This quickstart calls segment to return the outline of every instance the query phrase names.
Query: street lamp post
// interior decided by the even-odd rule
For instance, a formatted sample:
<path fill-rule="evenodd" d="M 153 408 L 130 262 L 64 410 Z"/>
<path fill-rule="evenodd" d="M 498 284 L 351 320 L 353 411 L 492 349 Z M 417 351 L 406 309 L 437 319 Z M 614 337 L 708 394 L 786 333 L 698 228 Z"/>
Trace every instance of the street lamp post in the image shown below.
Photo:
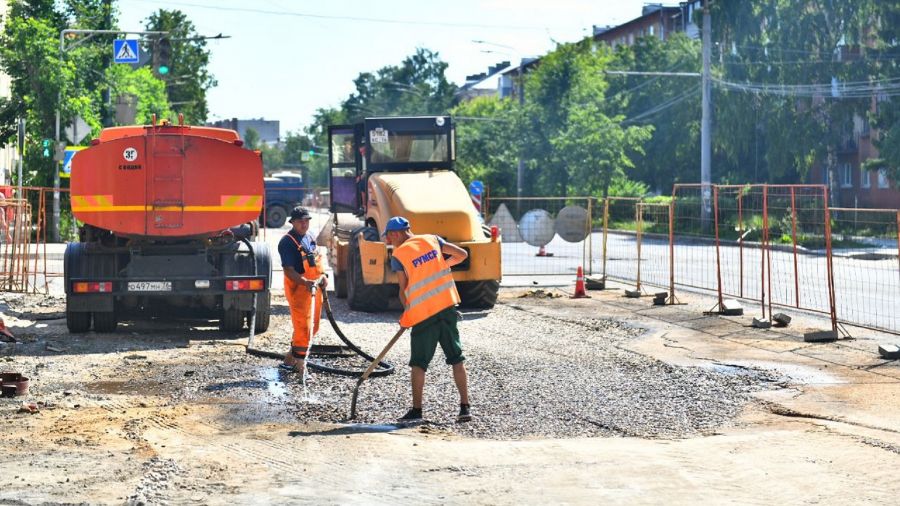
<path fill-rule="evenodd" d="M 524 59 L 516 49 L 510 46 L 490 42 L 482 40 L 473 40 L 474 43 L 488 45 L 503 48 L 509 50 L 518 61 L 518 90 L 517 92 L 519 105 L 524 106 Z M 520 137 L 519 160 L 518 158 L 516 183 L 517 189 L 516 193 L 518 200 L 522 197 L 524 182 L 524 148 L 521 144 L 522 140 Z M 510 54 L 491 50 L 483 50 L 483 52 L 489 53 Z M 517 206 L 519 209 L 521 200 L 519 200 Z"/>

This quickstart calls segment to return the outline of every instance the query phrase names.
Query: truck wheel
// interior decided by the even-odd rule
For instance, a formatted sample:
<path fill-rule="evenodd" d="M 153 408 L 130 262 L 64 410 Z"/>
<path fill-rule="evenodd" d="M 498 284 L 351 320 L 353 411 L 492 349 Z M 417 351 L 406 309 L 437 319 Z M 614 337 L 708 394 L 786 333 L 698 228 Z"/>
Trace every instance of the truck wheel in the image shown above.
<path fill-rule="evenodd" d="M 91 312 L 80 312 L 66 311 L 66 322 L 69 332 L 76 333 L 83 333 L 89 331 L 91 324 Z"/>
<path fill-rule="evenodd" d="M 334 288 L 337 298 L 347 298 L 348 294 L 347 281 L 347 273 L 342 273 L 340 274 L 335 274 L 334 277 Z"/>
<path fill-rule="evenodd" d="M 263 333 L 268 329 L 270 322 L 270 292 L 257 294 L 257 303 L 255 330 L 256 333 Z M 250 318 L 252 311 L 246 313 L 247 326 L 250 327 Z"/>
<path fill-rule="evenodd" d="M 115 311 L 106 311 L 102 312 L 93 312 L 94 330 L 99 333 L 108 333 L 116 331 L 118 321 Z"/>
<path fill-rule="evenodd" d="M 234 332 L 242 330 L 244 326 L 244 313 L 237 306 L 228 309 L 224 309 L 221 317 L 219 326 L 222 331 Z"/>
<path fill-rule="evenodd" d="M 278 205 L 274 205 L 267 208 L 266 217 L 266 225 L 270 228 L 280 228 L 287 222 L 287 210 L 282 206 Z"/>
<path fill-rule="evenodd" d="M 379 312 L 387 309 L 389 301 L 388 285 L 365 285 L 363 278 L 358 240 L 358 235 L 361 231 L 365 239 L 369 241 L 379 240 L 377 229 L 370 227 L 360 227 L 353 232 L 349 243 L 347 290 L 348 304 L 351 309 L 368 312 Z"/>
<path fill-rule="evenodd" d="M 493 308 L 497 300 L 500 283 L 496 280 L 488 280 L 484 281 L 478 281 L 460 282 L 456 284 L 461 300 L 460 306 L 467 308 L 488 309 Z"/>

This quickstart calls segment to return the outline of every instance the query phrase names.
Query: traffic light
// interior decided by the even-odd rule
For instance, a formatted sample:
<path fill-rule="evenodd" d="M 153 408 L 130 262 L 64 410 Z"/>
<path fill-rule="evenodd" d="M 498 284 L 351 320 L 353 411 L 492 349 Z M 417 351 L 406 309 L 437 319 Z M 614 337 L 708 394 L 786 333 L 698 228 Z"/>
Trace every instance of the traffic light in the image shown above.
<path fill-rule="evenodd" d="M 43 139 L 42 142 L 43 153 L 43 157 L 48 158 L 51 156 L 51 150 L 52 142 L 54 142 L 50 139 Z"/>
<path fill-rule="evenodd" d="M 167 75 L 170 71 L 171 49 L 171 44 L 169 38 L 161 38 L 158 44 L 157 73 L 161 76 Z"/>

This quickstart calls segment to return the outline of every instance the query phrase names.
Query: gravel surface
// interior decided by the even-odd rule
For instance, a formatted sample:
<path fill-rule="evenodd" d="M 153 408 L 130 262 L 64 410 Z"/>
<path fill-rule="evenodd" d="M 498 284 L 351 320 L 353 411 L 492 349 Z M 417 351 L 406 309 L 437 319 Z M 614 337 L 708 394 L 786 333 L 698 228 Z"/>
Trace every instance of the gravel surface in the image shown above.
<path fill-rule="evenodd" d="M 650 437 L 682 437 L 715 430 L 737 415 L 749 399 L 750 392 L 767 388 L 777 379 L 767 372 L 739 369 L 715 370 L 672 366 L 624 349 L 623 343 L 639 337 L 644 331 L 615 320 L 596 318 L 577 321 L 561 320 L 500 304 L 491 312 L 468 312 L 459 325 L 468 371 L 474 421 L 466 424 L 454 424 L 458 400 L 450 369 L 438 349 L 425 383 L 425 418 L 431 423 L 457 433 L 483 438 L 571 437 L 620 435 Z M 391 423 L 410 406 L 408 336 L 403 336 L 387 358 L 398 367 L 394 376 L 370 379 L 360 390 L 357 421 L 364 423 Z M 287 374 L 285 392 L 292 398 L 289 404 L 299 418 L 330 422 L 346 421 L 355 380 L 313 373 L 309 387 L 314 402 L 303 402 L 303 389 L 299 379 Z M 344 333 L 374 355 L 396 330 L 395 315 L 349 312 L 342 301 L 333 301 L 335 312 Z M 261 337 L 259 347 L 271 346 L 274 335 L 286 335 L 290 326 L 280 326 Z M 335 343 L 339 342 L 324 319 L 319 342 Z M 357 359 L 321 359 L 351 367 L 365 368 L 365 362 Z M 340 322 L 352 318 L 353 323 Z"/>
<path fill-rule="evenodd" d="M 465 424 L 454 423 L 459 401 L 450 371 L 439 348 L 426 378 L 425 417 L 431 428 L 479 438 L 514 439 L 541 437 L 619 436 L 675 438 L 713 432 L 738 415 L 754 391 L 770 388 L 777 379 L 768 372 L 733 368 L 711 369 L 676 367 L 630 351 L 624 346 L 645 332 L 620 321 L 601 318 L 563 319 L 542 315 L 528 309 L 528 304 L 566 304 L 562 301 L 532 300 L 498 305 L 493 311 L 467 312 L 459 326 L 468 368 L 473 421 Z M 278 370 L 276 360 L 245 355 L 240 335 L 215 331 L 215 323 L 173 321 L 124 323 L 117 334 L 51 335 L 25 336 L 21 344 L 0 346 L 0 355 L 15 355 L 16 370 L 33 378 L 32 392 L 44 402 L 68 406 L 110 403 L 163 405 L 215 403 L 236 404 L 233 422 L 302 421 L 347 422 L 351 395 L 357 379 L 312 372 L 307 391 L 298 375 Z M 397 366 L 395 375 L 369 379 L 360 389 L 357 423 L 391 424 L 411 406 L 409 379 L 409 335 L 402 336 L 387 358 Z M 343 299 L 331 301 L 343 332 L 374 356 L 397 330 L 398 313 L 372 314 L 350 311 Z M 276 298 L 270 331 L 255 338 L 255 347 L 280 353 L 287 349 L 292 327 L 282 298 Z M 35 312 L 62 311 L 62 299 L 7 294 L 0 301 L 12 315 L 16 306 Z M 315 358 L 326 363 L 362 370 L 368 363 L 360 358 Z M 317 343 L 340 343 L 324 317 Z M 57 374 L 68 368 L 77 369 L 78 375 Z M 50 344 L 62 353 L 47 351 Z M 147 483 L 148 498 L 153 487 Z"/>

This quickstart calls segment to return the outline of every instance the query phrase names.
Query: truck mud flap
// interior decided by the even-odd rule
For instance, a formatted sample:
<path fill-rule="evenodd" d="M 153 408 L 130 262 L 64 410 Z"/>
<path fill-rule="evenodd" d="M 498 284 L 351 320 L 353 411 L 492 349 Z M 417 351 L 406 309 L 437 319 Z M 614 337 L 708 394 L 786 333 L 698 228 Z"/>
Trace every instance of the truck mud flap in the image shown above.
<path fill-rule="evenodd" d="M 66 310 L 72 312 L 110 312 L 114 310 L 114 297 L 110 295 L 67 295 Z"/>

